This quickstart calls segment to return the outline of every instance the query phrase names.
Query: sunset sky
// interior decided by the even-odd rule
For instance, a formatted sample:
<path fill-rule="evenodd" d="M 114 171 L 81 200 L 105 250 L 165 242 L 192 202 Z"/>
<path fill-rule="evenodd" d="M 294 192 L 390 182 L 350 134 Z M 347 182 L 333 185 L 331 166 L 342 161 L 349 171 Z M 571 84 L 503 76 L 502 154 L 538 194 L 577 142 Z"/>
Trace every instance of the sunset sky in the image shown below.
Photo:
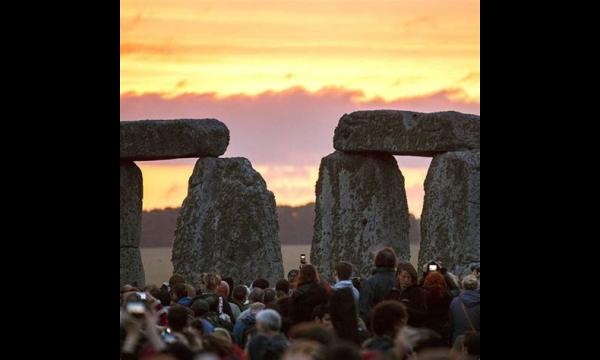
<path fill-rule="evenodd" d="M 120 63 L 121 120 L 184 118 L 218 118 L 230 128 L 231 142 L 224 157 L 242 156 L 248 158 L 265 179 L 278 204 L 300 205 L 314 200 L 314 185 L 317 178 L 320 159 L 333 151 L 333 131 L 343 113 L 368 109 L 400 109 L 428 112 L 450 110 L 480 114 L 480 60 L 479 1 L 467 0 L 337 0 L 205 1 L 147 0 L 141 1 L 121 0 Z M 182 205 L 194 159 L 139 163 L 144 175 L 144 209 Z M 405 178 L 410 211 L 420 216 L 423 193 L 423 183 L 430 158 L 397 157 Z"/>

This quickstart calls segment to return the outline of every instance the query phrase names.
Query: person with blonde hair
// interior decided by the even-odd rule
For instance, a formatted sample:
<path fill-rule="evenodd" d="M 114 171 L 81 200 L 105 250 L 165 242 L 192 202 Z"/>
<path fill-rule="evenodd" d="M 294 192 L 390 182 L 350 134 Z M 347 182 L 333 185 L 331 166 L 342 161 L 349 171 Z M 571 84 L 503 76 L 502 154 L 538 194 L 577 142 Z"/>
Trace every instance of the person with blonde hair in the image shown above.
<path fill-rule="evenodd" d="M 234 317 L 230 305 L 227 299 L 227 295 L 219 294 L 219 287 L 223 283 L 228 287 L 226 283 L 222 281 L 220 275 L 213 273 L 202 273 L 200 276 L 200 288 L 202 293 L 193 298 L 190 304 L 191 307 L 196 301 L 203 300 L 209 305 L 209 311 L 217 314 L 218 317 L 223 320 L 223 323 L 213 325 L 222 326 L 233 329 Z"/>

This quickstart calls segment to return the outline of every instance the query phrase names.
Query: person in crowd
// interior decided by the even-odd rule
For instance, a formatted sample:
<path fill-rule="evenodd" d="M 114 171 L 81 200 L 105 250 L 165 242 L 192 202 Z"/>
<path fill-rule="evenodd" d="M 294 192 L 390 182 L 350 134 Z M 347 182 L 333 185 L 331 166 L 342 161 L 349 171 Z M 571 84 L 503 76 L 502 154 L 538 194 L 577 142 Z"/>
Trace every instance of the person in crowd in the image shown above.
<path fill-rule="evenodd" d="M 326 328 L 320 324 L 313 322 L 305 322 L 296 325 L 291 328 L 289 332 L 289 337 L 292 343 L 292 344 L 300 340 L 308 340 L 317 342 L 326 347 L 331 346 L 335 341 L 335 334 L 331 328 Z"/>
<path fill-rule="evenodd" d="M 454 343 L 456 337 L 463 334 L 467 331 L 480 331 L 480 294 L 477 290 L 478 284 L 477 279 L 475 275 L 466 275 L 462 281 L 463 289 L 459 296 L 454 298 L 450 305 L 450 337 L 451 343 Z"/>
<path fill-rule="evenodd" d="M 275 310 L 279 312 L 279 307 L 277 303 L 277 293 L 274 289 L 269 288 L 265 289 L 264 288 L 264 293 L 263 300 L 266 308 Z"/>
<path fill-rule="evenodd" d="M 335 267 L 335 279 L 336 283 L 333 287 L 334 290 L 338 289 L 347 288 L 351 289 L 352 294 L 355 302 L 356 311 L 358 314 L 359 296 L 359 291 L 354 286 L 351 279 L 352 274 L 353 270 L 353 266 L 350 262 L 342 261 L 337 263 Z"/>
<path fill-rule="evenodd" d="M 264 290 L 268 288 L 270 284 L 269 284 L 268 280 L 261 278 L 257 278 L 259 279 L 254 280 L 251 286 L 252 289 L 257 288 Z"/>
<path fill-rule="evenodd" d="M 237 305 L 240 311 L 240 313 L 243 311 L 247 309 L 247 306 L 248 307 L 246 303 L 248 299 L 248 295 L 249 295 L 247 288 L 245 285 L 238 285 L 234 287 L 232 294 L 232 299 L 231 303 Z M 236 315 L 236 319 L 237 321 L 237 317 Z"/>
<path fill-rule="evenodd" d="M 176 304 L 189 307 L 192 302 L 192 298 L 188 296 L 188 287 L 186 283 L 177 283 L 172 286 L 172 290 L 171 294 L 173 303 Z"/>
<path fill-rule="evenodd" d="M 316 306 L 313 310 L 312 317 L 316 323 L 321 325 L 326 328 L 333 329 L 333 326 L 331 320 L 330 308 L 328 303 L 324 303 Z"/>
<path fill-rule="evenodd" d="M 321 281 L 317 271 L 313 265 L 308 264 L 303 266 L 302 265 L 297 281 L 297 286 L 290 298 L 289 309 L 289 316 L 290 320 L 293 325 L 303 322 L 313 321 L 311 317 L 313 310 L 316 306 L 324 303 L 327 301 L 325 289 L 321 285 Z"/>
<path fill-rule="evenodd" d="M 449 344 L 449 308 L 452 298 L 448 290 L 447 284 L 442 274 L 436 271 L 429 272 L 424 280 L 423 289 L 425 291 L 425 295 L 427 311 L 424 321 L 424 326 L 435 331 Z"/>
<path fill-rule="evenodd" d="M 408 314 L 408 325 L 414 327 L 421 327 L 424 325 L 425 317 L 427 312 L 425 296 L 425 292 L 419 284 L 416 269 L 408 262 L 402 262 L 398 264 L 396 274 L 396 286 L 391 290 L 386 299 L 395 300 L 401 302 L 406 306 Z"/>
<path fill-rule="evenodd" d="M 395 282 L 395 271 L 397 263 L 397 258 L 395 252 L 390 246 L 379 251 L 375 257 L 375 268 L 371 276 L 363 283 L 361 283 L 361 287 L 359 299 L 359 315 L 367 325 L 369 318 L 369 313 L 374 306 L 383 301 L 394 286 Z"/>
<path fill-rule="evenodd" d="M 320 343 L 316 341 L 310 340 L 299 340 L 292 343 L 287 349 L 282 359 L 285 360 L 327 360 L 327 347 Z"/>
<path fill-rule="evenodd" d="M 281 279 L 277 281 L 275 288 L 277 294 L 277 298 L 278 300 L 284 297 L 286 297 L 290 295 L 290 282 L 285 279 Z"/>
<path fill-rule="evenodd" d="M 362 346 L 363 350 L 379 352 L 384 355 L 392 353 L 395 345 L 395 340 L 397 335 L 407 323 L 408 317 L 406 309 L 404 305 L 394 300 L 384 300 L 375 306 L 371 314 L 371 328 L 373 333 L 373 337 L 365 341 Z"/>
<path fill-rule="evenodd" d="M 249 360 L 279 360 L 282 356 L 288 346 L 288 341 L 286 337 L 281 334 L 281 317 L 278 312 L 272 309 L 266 309 L 259 312 L 256 316 L 256 324 L 257 334 L 252 337 L 247 346 L 247 351 Z"/>
<path fill-rule="evenodd" d="M 368 336 L 365 325 L 359 319 L 357 312 L 353 293 L 351 287 L 343 287 L 334 290 L 330 301 L 331 323 L 338 338 L 356 344 L 354 345 L 360 346 L 361 340 L 365 340 Z"/>
<path fill-rule="evenodd" d="M 201 340 L 196 336 L 195 332 L 189 329 L 189 325 L 194 321 L 194 312 L 187 307 L 179 305 L 175 305 L 170 307 L 168 314 L 168 319 L 170 334 L 174 336 L 177 342 L 179 342 L 183 344 L 193 351 L 201 350 Z"/>
<path fill-rule="evenodd" d="M 287 275 L 287 279 L 290 284 L 294 284 L 296 283 L 296 279 L 299 274 L 299 270 L 297 269 L 293 269 L 289 271 Z"/>
<path fill-rule="evenodd" d="M 225 287 L 221 292 L 225 290 L 228 285 L 222 281 L 219 275 L 215 273 L 205 273 L 201 278 L 201 283 L 202 293 L 191 300 L 191 303 L 202 299 L 208 303 L 210 311 L 215 313 L 225 321 L 227 321 L 231 324 L 230 327 L 233 328 L 233 314 L 226 296 L 218 294 L 217 290 L 223 283 Z"/>
<path fill-rule="evenodd" d="M 233 332 L 234 337 L 234 341 L 243 349 L 246 345 L 248 336 L 248 332 L 255 327 L 256 321 L 256 316 L 260 311 L 265 309 L 264 303 L 259 302 L 255 302 L 250 305 L 248 312 L 240 314 L 240 316 L 236 322 Z"/>

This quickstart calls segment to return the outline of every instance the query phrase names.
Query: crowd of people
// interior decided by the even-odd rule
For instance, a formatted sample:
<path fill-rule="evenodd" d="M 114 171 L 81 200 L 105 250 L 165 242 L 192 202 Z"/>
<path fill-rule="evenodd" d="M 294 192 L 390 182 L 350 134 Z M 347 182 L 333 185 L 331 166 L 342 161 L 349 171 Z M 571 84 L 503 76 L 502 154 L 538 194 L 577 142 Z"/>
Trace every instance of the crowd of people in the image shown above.
<path fill-rule="evenodd" d="M 375 255 L 375 269 L 367 279 L 353 277 L 353 264 L 343 261 L 336 264 L 332 284 L 322 279 L 314 266 L 306 264 L 288 273 L 287 279 L 281 279 L 274 284 L 260 278 L 247 285 L 235 283 L 235 279 L 214 273 L 202 273 L 197 284 L 188 284 L 183 276 L 175 274 L 162 285 L 148 285 L 141 289 L 131 285 L 122 286 L 120 295 L 121 359 L 229 360 L 326 360 L 330 359 L 357 360 L 403 360 L 444 359 L 463 360 L 480 359 L 480 273 L 479 262 L 470 267 L 471 272 L 459 278 L 449 272 L 438 262 L 432 261 L 425 265 L 421 277 L 410 263 L 399 262 L 393 248 L 384 248 Z"/>

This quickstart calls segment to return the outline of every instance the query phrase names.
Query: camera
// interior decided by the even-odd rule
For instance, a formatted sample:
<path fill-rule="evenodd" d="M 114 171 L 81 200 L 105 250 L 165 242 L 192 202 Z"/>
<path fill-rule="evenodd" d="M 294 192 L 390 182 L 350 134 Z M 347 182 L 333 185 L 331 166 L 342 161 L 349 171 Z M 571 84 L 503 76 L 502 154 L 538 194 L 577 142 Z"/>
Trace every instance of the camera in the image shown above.
<path fill-rule="evenodd" d="M 438 270 L 438 266 L 435 264 L 430 264 L 428 267 L 429 271 L 436 271 Z"/>
<path fill-rule="evenodd" d="M 137 292 L 136 294 L 138 295 L 139 299 L 143 301 L 147 300 L 147 297 L 145 292 Z"/>
<path fill-rule="evenodd" d="M 305 263 L 306 265 L 306 256 L 305 254 L 301 254 L 300 257 L 300 263 L 304 265 Z"/>
<path fill-rule="evenodd" d="M 146 311 L 146 306 L 141 302 L 128 302 L 126 308 L 127 312 L 133 316 L 138 317 L 143 317 Z"/>

